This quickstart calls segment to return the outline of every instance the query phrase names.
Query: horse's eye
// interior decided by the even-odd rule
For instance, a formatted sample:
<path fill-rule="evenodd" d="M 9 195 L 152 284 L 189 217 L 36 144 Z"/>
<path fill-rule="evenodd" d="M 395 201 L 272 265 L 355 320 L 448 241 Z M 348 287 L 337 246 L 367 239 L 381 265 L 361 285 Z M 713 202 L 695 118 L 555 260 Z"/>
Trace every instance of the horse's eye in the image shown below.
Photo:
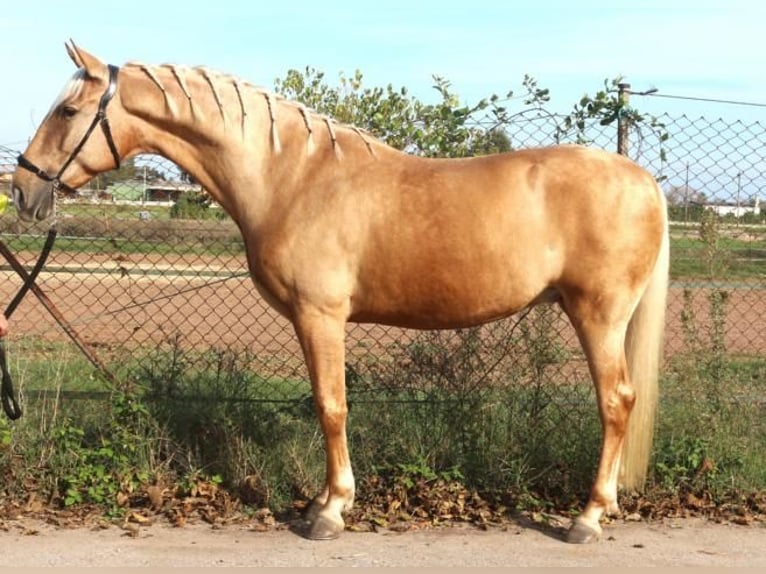
<path fill-rule="evenodd" d="M 76 115 L 78 111 L 76 107 L 70 105 L 62 106 L 60 110 L 61 116 L 67 119 L 71 118 Z"/>

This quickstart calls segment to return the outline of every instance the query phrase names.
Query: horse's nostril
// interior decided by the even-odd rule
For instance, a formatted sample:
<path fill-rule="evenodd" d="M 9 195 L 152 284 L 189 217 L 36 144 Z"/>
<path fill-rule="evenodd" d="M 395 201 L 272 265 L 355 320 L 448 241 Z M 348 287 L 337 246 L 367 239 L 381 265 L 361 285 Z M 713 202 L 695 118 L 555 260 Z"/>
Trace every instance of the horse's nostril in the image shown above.
<path fill-rule="evenodd" d="M 12 200 L 15 206 L 19 209 L 23 204 L 23 192 L 19 187 L 14 185 L 12 188 Z"/>
<path fill-rule="evenodd" d="M 35 216 L 29 213 L 29 205 L 27 204 L 24 192 L 20 187 L 13 185 L 11 194 L 14 205 L 19 216 L 24 221 L 31 221 Z"/>

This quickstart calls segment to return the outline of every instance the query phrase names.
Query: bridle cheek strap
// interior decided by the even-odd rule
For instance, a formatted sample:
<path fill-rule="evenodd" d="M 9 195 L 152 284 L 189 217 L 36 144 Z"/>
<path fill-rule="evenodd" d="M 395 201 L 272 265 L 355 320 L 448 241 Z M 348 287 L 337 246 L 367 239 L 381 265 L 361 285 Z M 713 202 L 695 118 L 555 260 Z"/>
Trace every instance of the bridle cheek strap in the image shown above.
<path fill-rule="evenodd" d="M 60 189 L 74 192 L 72 188 L 63 183 L 61 179 L 65 171 L 74 160 L 87 142 L 97 125 L 100 125 L 115 163 L 115 170 L 121 166 L 120 156 L 113 138 L 109 122 L 106 113 L 106 109 L 116 92 L 119 68 L 109 64 L 109 84 L 100 99 L 97 113 L 93 120 L 78 144 L 70 154 L 55 176 L 50 175 L 30 161 L 21 153 L 17 158 L 17 162 L 20 167 L 29 171 L 45 181 L 52 182 L 54 193 Z"/>

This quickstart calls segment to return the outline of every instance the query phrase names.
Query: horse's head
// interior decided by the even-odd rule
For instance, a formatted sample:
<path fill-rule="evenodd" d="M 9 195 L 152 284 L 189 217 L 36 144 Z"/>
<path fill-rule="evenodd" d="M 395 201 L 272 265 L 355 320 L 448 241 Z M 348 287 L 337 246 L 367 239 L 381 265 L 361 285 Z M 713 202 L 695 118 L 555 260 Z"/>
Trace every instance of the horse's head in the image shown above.
<path fill-rule="evenodd" d="M 111 125 L 119 121 L 119 104 L 109 105 L 116 93 L 118 69 L 103 62 L 72 44 L 67 46 L 67 50 L 78 69 L 50 109 L 25 152 L 19 156 L 17 168 L 13 176 L 12 192 L 19 215 L 25 221 L 42 220 L 52 213 L 57 192 L 76 189 L 97 174 L 120 166 L 119 142 L 113 137 Z"/>

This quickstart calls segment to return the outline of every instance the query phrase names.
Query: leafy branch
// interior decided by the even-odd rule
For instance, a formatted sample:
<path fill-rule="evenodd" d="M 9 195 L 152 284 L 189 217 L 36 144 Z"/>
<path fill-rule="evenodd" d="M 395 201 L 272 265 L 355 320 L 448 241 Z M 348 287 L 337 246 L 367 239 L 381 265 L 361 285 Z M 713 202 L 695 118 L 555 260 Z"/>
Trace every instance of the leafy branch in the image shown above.
<path fill-rule="evenodd" d="M 660 146 L 660 160 L 665 162 L 666 152 L 663 144 L 670 138 L 665 125 L 655 116 L 641 113 L 635 108 L 629 105 L 628 99 L 622 96 L 619 87 L 624 78 L 619 76 L 610 80 L 604 79 L 604 87 L 592 96 L 586 94 L 574 105 L 572 111 L 562 119 L 556 130 L 555 137 L 557 142 L 568 141 L 584 145 L 591 144 L 593 140 L 587 137 L 588 126 L 595 120 L 601 126 L 608 126 L 620 121 L 625 122 L 629 128 L 638 132 L 639 138 L 643 141 L 642 128 L 646 127 L 657 135 Z"/>

